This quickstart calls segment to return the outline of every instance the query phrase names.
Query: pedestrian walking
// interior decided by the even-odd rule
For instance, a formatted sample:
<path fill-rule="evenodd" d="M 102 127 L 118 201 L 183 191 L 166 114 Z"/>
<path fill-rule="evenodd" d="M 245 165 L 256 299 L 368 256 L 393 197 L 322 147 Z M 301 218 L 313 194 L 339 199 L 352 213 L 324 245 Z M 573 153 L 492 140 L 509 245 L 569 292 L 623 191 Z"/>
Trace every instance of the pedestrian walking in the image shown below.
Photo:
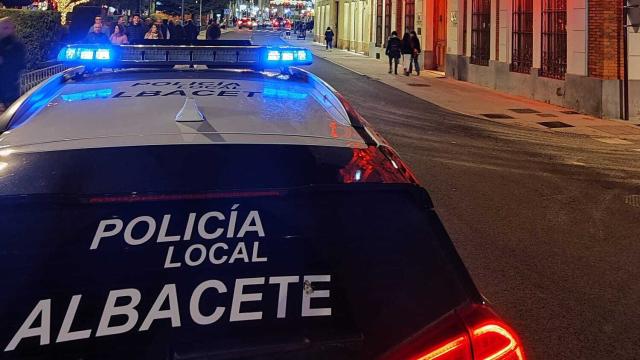
<path fill-rule="evenodd" d="M 128 38 L 126 34 L 124 26 L 117 23 L 114 27 L 114 31 L 112 35 L 110 36 L 110 40 L 111 44 L 117 45 L 121 45 L 128 44 Z"/>
<path fill-rule="evenodd" d="M 327 27 L 327 29 L 325 32 L 325 34 L 326 50 L 329 51 L 332 49 L 333 45 L 333 41 L 334 33 L 330 27 Z"/>
<path fill-rule="evenodd" d="M 26 54 L 24 45 L 16 37 L 16 27 L 12 20 L 6 17 L 0 19 L 0 101 L 6 109 L 20 96 L 20 75 L 22 70 L 26 68 L 25 54 Z"/>
<path fill-rule="evenodd" d="M 401 57 L 401 53 L 402 43 L 398 37 L 396 31 L 392 31 L 391 35 L 387 41 L 387 44 L 385 52 L 389 59 L 389 69 L 388 73 L 391 74 L 392 72 L 392 63 L 396 63 L 393 69 L 394 74 L 397 75 L 398 66 L 400 57 Z"/>
<path fill-rule="evenodd" d="M 142 22 L 139 14 L 134 14 L 132 17 L 131 24 L 127 28 L 127 35 L 129 43 L 134 44 L 141 42 L 144 38 L 146 30 Z"/>
<path fill-rule="evenodd" d="M 413 53 L 411 46 L 410 34 L 408 32 L 403 35 L 401 50 L 402 56 L 402 63 L 404 70 L 405 77 L 410 75 L 409 70 L 409 65 L 411 62 L 412 53 Z"/>
<path fill-rule="evenodd" d="M 417 75 L 420 75 L 420 69 L 419 65 L 418 58 L 421 53 L 420 41 L 415 31 L 410 31 L 410 43 L 412 51 L 410 59 L 409 68 L 408 72 L 411 73 L 412 71 L 412 67 L 414 64 Z"/>
<path fill-rule="evenodd" d="M 218 40 L 221 36 L 221 30 L 219 24 L 215 21 L 211 21 L 207 28 L 206 33 L 206 39 L 209 40 Z"/>
<path fill-rule="evenodd" d="M 109 38 L 102 30 L 102 23 L 95 23 L 93 26 L 93 31 L 87 34 L 83 41 L 84 43 L 91 44 L 109 44 L 110 42 Z"/>

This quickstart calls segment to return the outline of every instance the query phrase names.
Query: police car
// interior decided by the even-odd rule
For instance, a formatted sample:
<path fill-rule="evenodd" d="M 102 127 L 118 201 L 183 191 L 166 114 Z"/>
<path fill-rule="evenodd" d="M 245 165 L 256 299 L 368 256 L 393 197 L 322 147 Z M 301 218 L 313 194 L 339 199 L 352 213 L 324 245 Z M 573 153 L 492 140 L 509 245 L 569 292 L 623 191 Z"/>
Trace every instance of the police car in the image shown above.
<path fill-rule="evenodd" d="M 0 358 L 121 359 L 503 359 L 524 359 L 522 344 L 515 332 L 484 302 L 452 245 L 427 194 L 398 155 L 332 87 L 298 66 L 311 64 L 313 54 L 302 48 L 217 44 L 187 46 L 141 45 L 106 47 L 75 45 L 64 48 L 59 57 L 73 67 L 43 82 L 17 101 L 0 118 L 0 273 Z"/>

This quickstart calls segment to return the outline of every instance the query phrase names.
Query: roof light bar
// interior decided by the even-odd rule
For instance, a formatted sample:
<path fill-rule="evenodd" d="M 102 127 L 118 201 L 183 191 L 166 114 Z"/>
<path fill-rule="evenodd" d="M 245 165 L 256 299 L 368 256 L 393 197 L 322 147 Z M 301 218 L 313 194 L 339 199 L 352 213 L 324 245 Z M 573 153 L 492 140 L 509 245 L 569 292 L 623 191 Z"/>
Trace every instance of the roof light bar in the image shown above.
<path fill-rule="evenodd" d="M 69 63 L 78 63 L 88 66 L 103 67 L 109 65 L 121 68 L 145 66 L 188 65 L 206 65 L 211 68 L 286 69 L 291 66 L 308 65 L 312 64 L 312 53 L 308 49 L 293 47 L 268 47 L 264 46 L 192 45 L 186 46 L 164 45 L 109 45 L 87 44 L 73 44 L 61 49 L 58 55 L 58 61 Z"/>
<path fill-rule="evenodd" d="M 61 49 L 58 55 L 57 59 L 62 62 L 87 63 L 103 64 L 113 59 L 112 54 L 114 50 L 110 47 L 90 45 L 69 45 L 66 47 Z"/>
<path fill-rule="evenodd" d="M 285 47 L 277 47 L 275 48 L 267 48 L 267 52 L 266 61 L 268 64 L 275 65 L 276 63 L 281 66 L 302 65 L 308 65 L 312 64 L 312 54 L 310 50 L 301 48 Z"/>

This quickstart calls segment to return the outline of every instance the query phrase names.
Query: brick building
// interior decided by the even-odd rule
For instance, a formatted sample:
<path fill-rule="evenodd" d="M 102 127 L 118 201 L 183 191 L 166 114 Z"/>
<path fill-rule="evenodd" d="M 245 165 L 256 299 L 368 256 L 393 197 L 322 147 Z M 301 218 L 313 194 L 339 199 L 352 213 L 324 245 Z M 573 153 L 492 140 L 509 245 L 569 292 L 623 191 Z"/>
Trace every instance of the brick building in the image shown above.
<path fill-rule="evenodd" d="M 336 33 L 337 47 L 364 53 L 374 57 L 384 58 L 384 44 L 391 31 L 416 31 L 422 43 L 421 65 L 426 68 L 445 72 L 448 77 L 478 84 L 501 91 L 563 106 L 593 115 L 614 118 L 622 118 L 623 101 L 622 94 L 624 59 L 623 52 L 622 7 L 624 1 L 631 5 L 640 5 L 640 0 L 319 0 L 316 5 L 316 40 L 322 42 L 324 30 L 330 25 Z M 640 27 L 629 26 L 627 30 L 630 118 L 640 120 Z M 629 10 L 628 24 L 640 24 L 640 7 Z"/>

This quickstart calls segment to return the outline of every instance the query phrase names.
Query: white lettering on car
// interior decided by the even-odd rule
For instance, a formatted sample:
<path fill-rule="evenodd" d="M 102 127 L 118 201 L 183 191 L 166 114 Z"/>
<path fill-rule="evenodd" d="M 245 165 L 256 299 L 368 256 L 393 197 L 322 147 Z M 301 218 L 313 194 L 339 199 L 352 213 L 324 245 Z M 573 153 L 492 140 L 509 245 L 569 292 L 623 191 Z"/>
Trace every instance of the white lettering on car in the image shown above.
<path fill-rule="evenodd" d="M 15 349 L 22 339 L 30 337 L 40 337 L 40 345 L 46 345 L 50 343 L 51 315 L 51 299 L 43 299 L 38 302 L 32 311 L 25 320 L 19 329 L 5 348 L 4 351 L 10 351 Z M 40 326 L 32 327 L 38 318 L 40 318 Z"/>
<path fill-rule="evenodd" d="M 263 302 L 264 289 L 269 286 L 278 286 L 277 309 L 265 313 L 270 314 L 275 313 L 278 320 L 292 316 L 286 312 L 290 303 L 291 287 L 297 287 L 300 292 L 293 291 L 293 295 L 302 293 L 302 297 L 295 296 L 302 317 L 315 316 L 331 316 L 332 311 L 331 307 L 315 308 L 311 307 L 311 299 L 318 298 L 330 299 L 330 290 L 320 290 L 306 291 L 317 282 L 331 283 L 331 275 L 317 275 L 291 276 L 282 276 L 242 278 L 233 280 L 233 294 L 227 295 L 228 289 L 224 282 L 214 279 L 203 281 L 196 286 L 191 293 L 181 297 L 177 284 L 165 284 L 154 299 L 153 304 L 146 314 L 140 314 L 138 307 L 144 294 L 138 289 L 130 288 L 110 290 L 104 303 L 97 329 L 72 330 L 78 309 L 82 306 L 83 295 L 73 295 L 68 303 L 64 318 L 58 326 L 52 323 L 52 308 L 55 304 L 52 299 L 39 300 L 4 349 L 5 352 L 15 350 L 25 338 L 38 337 L 40 345 L 50 345 L 52 329 L 59 329 L 56 343 L 75 341 L 84 339 L 122 334 L 134 331 L 142 316 L 144 317 L 136 331 L 141 332 L 148 331 L 153 327 L 170 326 L 177 329 L 184 325 L 180 315 L 180 306 L 188 306 L 190 318 L 195 324 L 203 326 L 215 324 L 223 318 L 228 305 L 231 306 L 227 321 L 232 322 L 263 320 L 267 304 L 274 304 L 276 301 Z M 261 311 L 242 311 L 242 306 L 250 303 L 252 309 Z M 211 301 L 202 302 L 204 296 L 209 300 L 214 300 L 217 305 L 211 306 Z M 113 318 L 115 323 L 120 325 L 111 325 Z"/>
<path fill-rule="evenodd" d="M 262 312 L 251 312 L 241 313 L 241 305 L 243 302 L 262 301 L 262 293 L 243 293 L 244 289 L 244 286 L 251 285 L 262 285 L 265 281 L 264 277 L 255 278 L 237 279 L 235 285 L 231 310 L 230 319 L 231 322 L 239 321 L 256 320 L 262 319 Z"/>
<path fill-rule="evenodd" d="M 59 333 L 56 341 L 57 343 L 76 340 L 89 338 L 91 334 L 91 330 L 89 329 L 85 330 L 71 331 L 71 328 L 76 315 L 77 309 L 83 295 L 74 295 L 71 300 L 66 313 Z"/>
<path fill-rule="evenodd" d="M 96 337 L 119 334 L 127 332 L 134 328 L 139 316 L 137 311 L 135 308 L 141 300 L 141 294 L 139 290 L 131 288 L 127 289 L 114 290 L 110 291 L 96 332 Z M 111 318 L 118 315 L 122 315 L 127 317 L 126 323 L 116 326 L 109 326 Z M 117 299 L 126 297 L 130 299 L 129 303 L 124 305 L 116 306 Z"/>
<path fill-rule="evenodd" d="M 174 284 L 166 284 L 163 288 L 151 308 L 147 316 L 140 327 L 139 331 L 145 331 L 149 329 L 152 323 L 156 320 L 167 318 L 171 320 L 171 327 L 180 327 L 181 325 L 178 303 L 176 285 Z M 161 310 L 161 309 L 168 298 L 169 302 L 169 307 L 165 310 Z"/>
<path fill-rule="evenodd" d="M 331 316 L 331 308 L 311 308 L 311 298 L 327 298 L 331 295 L 329 290 L 318 290 L 306 291 L 303 287 L 302 302 L 302 317 L 315 316 Z M 316 275 L 312 276 L 304 276 L 304 283 L 312 287 L 314 282 L 330 282 L 331 278 L 330 275 Z"/>

